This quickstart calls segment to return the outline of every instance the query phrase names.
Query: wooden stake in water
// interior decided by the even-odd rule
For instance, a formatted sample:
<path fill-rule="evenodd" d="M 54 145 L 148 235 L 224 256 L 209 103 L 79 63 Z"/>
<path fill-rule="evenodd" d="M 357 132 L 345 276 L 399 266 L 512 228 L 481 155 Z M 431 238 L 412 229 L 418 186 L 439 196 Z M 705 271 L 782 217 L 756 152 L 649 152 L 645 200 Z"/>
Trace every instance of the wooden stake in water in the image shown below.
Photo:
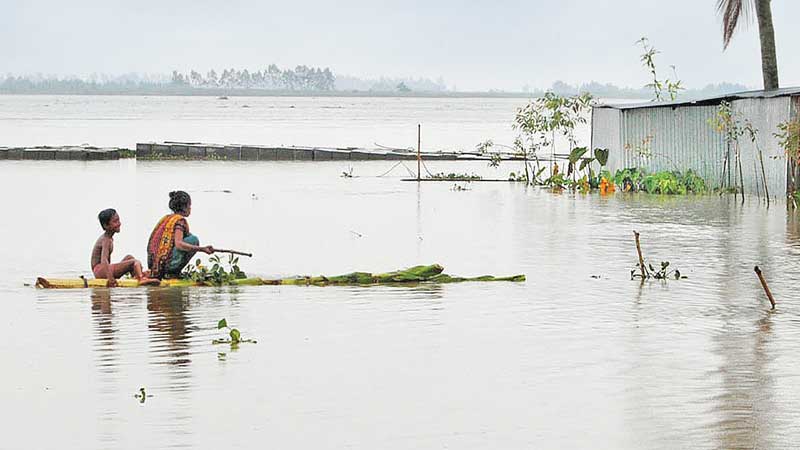
<path fill-rule="evenodd" d="M 640 236 L 638 232 L 634 230 L 633 233 L 634 233 L 637 252 L 638 253 L 639 263 L 641 274 L 643 281 L 646 277 L 646 271 L 645 267 L 642 253 L 640 245 Z"/>
<path fill-rule="evenodd" d="M 757 275 L 764 290 L 771 304 L 771 309 L 775 310 L 776 303 L 772 294 L 760 269 L 758 266 L 754 266 L 754 270 Z"/>
<path fill-rule="evenodd" d="M 417 158 L 418 164 L 417 181 L 421 181 L 421 124 L 418 124 L 418 145 Z"/>

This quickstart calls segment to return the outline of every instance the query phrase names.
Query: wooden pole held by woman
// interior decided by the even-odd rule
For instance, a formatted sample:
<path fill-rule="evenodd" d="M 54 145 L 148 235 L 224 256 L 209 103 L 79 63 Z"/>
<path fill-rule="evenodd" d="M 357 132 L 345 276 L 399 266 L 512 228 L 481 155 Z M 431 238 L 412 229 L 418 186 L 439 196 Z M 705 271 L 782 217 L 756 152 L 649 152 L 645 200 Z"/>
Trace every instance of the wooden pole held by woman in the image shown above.
<path fill-rule="evenodd" d="M 217 253 L 227 253 L 236 255 L 240 255 L 250 257 L 252 257 L 252 253 L 243 252 L 234 250 L 224 249 L 215 249 L 214 251 Z"/>

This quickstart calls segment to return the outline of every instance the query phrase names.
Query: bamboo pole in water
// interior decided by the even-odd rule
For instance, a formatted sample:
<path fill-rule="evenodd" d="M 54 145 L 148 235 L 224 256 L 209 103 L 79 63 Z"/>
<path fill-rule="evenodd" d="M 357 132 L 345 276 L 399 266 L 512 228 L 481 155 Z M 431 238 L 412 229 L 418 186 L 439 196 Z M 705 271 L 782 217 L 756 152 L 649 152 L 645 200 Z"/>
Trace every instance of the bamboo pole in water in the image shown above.
<path fill-rule="evenodd" d="M 639 263 L 641 275 L 643 280 L 646 278 L 646 271 L 643 257 L 640 245 L 640 234 L 634 230 L 633 233 L 634 233 L 637 252 L 638 253 Z"/>
<path fill-rule="evenodd" d="M 764 290 L 771 304 L 771 309 L 775 310 L 776 303 L 773 296 L 759 267 L 755 265 L 754 270 L 757 275 Z"/>

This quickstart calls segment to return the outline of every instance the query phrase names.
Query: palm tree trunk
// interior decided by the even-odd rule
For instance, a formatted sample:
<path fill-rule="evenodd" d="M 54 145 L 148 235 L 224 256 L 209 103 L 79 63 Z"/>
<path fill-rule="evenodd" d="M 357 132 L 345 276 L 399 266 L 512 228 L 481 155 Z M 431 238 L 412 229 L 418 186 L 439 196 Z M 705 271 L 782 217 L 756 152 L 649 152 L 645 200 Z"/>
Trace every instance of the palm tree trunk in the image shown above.
<path fill-rule="evenodd" d="M 771 0 L 756 0 L 756 11 L 759 28 L 764 89 L 769 90 L 778 89 L 779 85 L 777 61 L 775 43 L 774 31 L 771 8 Z"/>

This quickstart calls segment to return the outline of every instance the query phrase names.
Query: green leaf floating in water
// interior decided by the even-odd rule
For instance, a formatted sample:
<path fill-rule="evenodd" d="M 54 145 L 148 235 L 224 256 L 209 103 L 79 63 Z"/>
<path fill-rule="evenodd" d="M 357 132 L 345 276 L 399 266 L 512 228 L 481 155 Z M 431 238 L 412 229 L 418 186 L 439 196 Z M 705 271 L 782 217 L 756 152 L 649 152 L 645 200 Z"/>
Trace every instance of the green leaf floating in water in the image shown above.
<path fill-rule="evenodd" d="M 217 325 L 218 329 L 227 328 L 227 326 L 228 326 L 225 318 L 224 318 L 220 320 L 219 321 Z"/>
<path fill-rule="evenodd" d="M 230 333 L 231 341 L 234 343 L 239 343 L 241 339 L 241 335 L 238 329 L 234 328 L 235 329 L 231 329 Z"/>

